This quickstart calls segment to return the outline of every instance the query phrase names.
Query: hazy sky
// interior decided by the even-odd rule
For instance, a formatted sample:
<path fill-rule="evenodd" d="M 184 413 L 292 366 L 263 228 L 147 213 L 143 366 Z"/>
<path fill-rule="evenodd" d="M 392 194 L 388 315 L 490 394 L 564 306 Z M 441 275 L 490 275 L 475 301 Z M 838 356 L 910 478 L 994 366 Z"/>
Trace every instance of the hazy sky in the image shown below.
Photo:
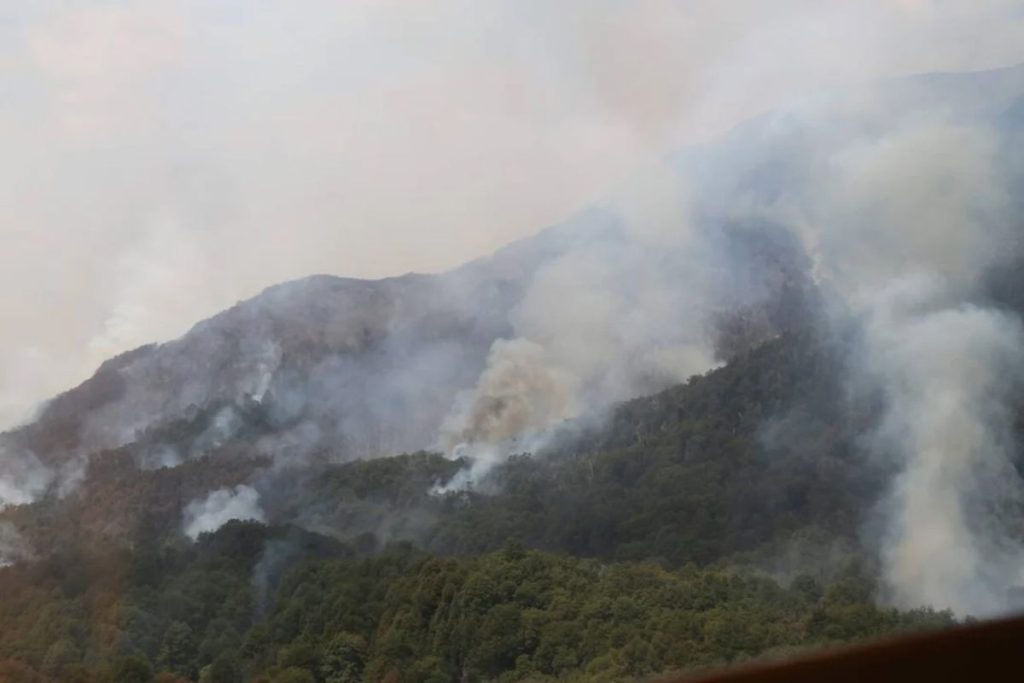
<path fill-rule="evenodd" d="M 22 419 L 36 402 L 83 379 L 106 357 L 145 342 L 173 338 L 197 321 L 272 283 L 317 272 L 369 277 L 449 268 L 558 220 L 605 192 L 633 168 L 674 145 L 707 137 L 798 94 L 866 79 L 925 71 L 979 69 L 1024 61 L 1024 3 L 1001 0 L 494 0 L 127 0 L 113 1 L 0 0 L 0 315 L 0 426 Z"/>

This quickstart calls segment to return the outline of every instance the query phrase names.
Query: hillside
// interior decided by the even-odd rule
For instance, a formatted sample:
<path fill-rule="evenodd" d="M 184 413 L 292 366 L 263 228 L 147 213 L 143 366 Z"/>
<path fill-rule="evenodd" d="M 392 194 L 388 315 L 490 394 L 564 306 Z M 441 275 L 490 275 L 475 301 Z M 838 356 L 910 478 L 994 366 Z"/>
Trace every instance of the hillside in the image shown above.
<path fill-rule="evenodd" d="M 657 560 L 673 566 L 710 563 L 805 533 L 811 543 L 817 529 L 832 544 L 856 544 L 861 512 L 875 504 L 886 472 L 865 467 L 853 444 L 858 427 L 836 392 L 836 364 L 807 337 L 784 337 L 734 360 L 731 364 L 661 393 L 617 406 L 599 424 L 567 424 L 542 453 L 518 455 L 495 471 L 482 493 L 467 492 L 442 497 L 427 495 L 432 484 L 452 474 L 453 466 L 439 455 L 423 454 L 330 467 L 285 497 L 301 514 L 301 523 L 312 528 L 351 528 L 352 538 L 367 533 L 417 542 L 441 553 L 471 554 L 493 550 L 511 538 L 533 547 L 610 560 Z M 436 520 L 429 532 L 418 531 L 414 522 L 427 518 Z"/>
<path fill-rule="evenodd" d="M 1021 297 L 1024 67 L 985 73 L 915 77 L 821 96 L 748 122 L 717 142 L 669 155 L 670 193 L 687 193 L 686 210 L 662 216 L 664 197 L 638 208 L 610 200 L 483 259 L 446 273 L 365 281 L 322 275 L 277 285 L 203 322 L 176 340 L 135 349 L 105 362 L 89 380 L 47 402 L 32 421 L 0 434 L 0 675 L 2 681 L 147 681 L 286 682 L 533 680 L 611 681 L 793 652 L 806 647 L 1006 612 L 1024 560 L 1024 301 Z"/>
<path fill-rule="evenodd" d="M 208 666 L 207 676 L 257 676 L 253 680 L 379 680 L 394 670 L 410 681 L 450 680 L 458 672 L 472 680 L 624 680 L 640 675 L 744 660 L 767 652 L 781 655 L 828 642 L 953 623 L 951 615 L 928 610 L 904 613 L 874 607 L 883 597 L 868 548 L 859 544 L 861 513 L 877 502 L 884 472 L 864 468 L 853 447 L 854 425 L 836 428 L 837 416 L 849 414 L 835 390 L 837 366 L 813 337 L 784 336 L 684 385 L 616 406 L 603 421 L 567 424 L 545 453 L 517 456 L 494 472 L 489 491 L 430 494 L 458 471 L 460 463 L 429 453 L 289 469 L 274 478 L 263 501 L 267 517 L 288 526 L 231 523 L 193 545 L 177 530 L 178 506 L 202 486 L 243 482 L 258 464 L 239 454 L 140 473 L 128 455 L 107 454 L 91 467 L 81 493 L 53 508 L 39 503 L 9 511 L 35 547 L 60 548 L 51 558 L 7 570 L 5 594 L 22 596 L 0 614 L 0 639 L 11 680 L 33 680 L 30 670 L 65 681 L 126 674 L 121 669 L 154 667 L 189 677 Z M 97 516 L 126 525 L 119 531 L 91 526 Z"/>
<path fill-rule="evenodd" d="M 400 680 L 426 683 L 455 680 L 609 681 L 743 660 L 764 653 L 782 656 L 836 641 L 950 625 L 951 615 L 924 610 L 904 614 L 871 605 L 872 581 L 854 569 L 824 586 L 806 575 L 785 589 L 767 579 L 692 567 L 673 573 L 653 565 L 612 565 L 530 551 L 513 544 L 496 553 L 465 559 L 433 558 L 407 548 L 395 548 L 369 559 L 351 559 L 352 550 L 287 529 L 233 522 L 191 546 L 140 547 L 128 556 L 106 546 L 65 553 L 32 571 L 14 569 L 0 574 L 4 595 L 17 596 L 0 604 L 0 673 L 6 681 L 146 681 L 159 669 L 162 681 L 321 681 Z M 281 582 L 273 573 L 284 546 L 308 560 Z"/>

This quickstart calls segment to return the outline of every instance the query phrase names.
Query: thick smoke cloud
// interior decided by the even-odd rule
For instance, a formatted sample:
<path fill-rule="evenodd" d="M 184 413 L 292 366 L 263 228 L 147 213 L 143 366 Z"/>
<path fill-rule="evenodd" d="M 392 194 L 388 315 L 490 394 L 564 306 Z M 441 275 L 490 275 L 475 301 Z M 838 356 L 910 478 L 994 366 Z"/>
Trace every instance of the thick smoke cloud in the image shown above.
<path fill-rule="evenodd" d="M 441 429 L 441 449 L 474 461 L 472 476 L 453 481 L 448 488 L 484 477 L 490 466 L 511 452 L 543 448 L 548 430 L 566 419 L 598 414 L 614 402 L 660 390 L 709 370 L 741 352 L 782 333 L 810 312 L 810 265 L 798 241 L 770 220 L 758 220 L 747 226 L 698 207 L 677 161 L 668 158 L 644 168 L 617 190 L 599 212 L 588 216 L 588 227 L 568 249 L 539 268 L 509 316 L 514 336 L 495 341 L 475 388 L 460 394 Z"/>
<path fill-rule="evenodd" d="M 1008 183 L 1015 181 L 999 163 L 997 131 L 986 123 L 954 123 L 916 118 L 896 124 L 896 133 L 854 145 L 833 156 L 837 191 L 819 216 L 822 266 L 845 296 L 846 312 L 862 319 L 863 345 L 851 379 L 881 389 L 886 409 L 873 446 L 877 452 L 894 455 L 902 470 L 884 507 L 887 531 L 881 542 L 883 567 L 895 600 L 900 604 L 950 607 L 961 613 L 992 614 L 1004 608 L 1007 588 L 1021 581 L 1020 562 L 1024 548 L 1006 524 L 1005 513 L 1021 500 L 1024 487 L 1011 461 L 1015 454 L 1010 400 L 1022 387 L 1024 338 L 1018 313 L 994 308 L 985 299 L 982 286 L 986 272 L 1003 261 L 1021 257 L 1008 205 Z"/>
<path fill-rule="evenodd" d="M 0 510 L 12 505 L 19 505 L 32 502 L 46 491 L 55 478 L 54 473 L 40 461 L 36 455 L 29 451 L 12 451 L 0 445 Z"/>
<path fill-rule="evenodd" d="M 541 266 L 510 316 L 515 338 L 497 340 L 490 349 L 486 367 L 474 388 L 460 394 L 441 428 L 441 446 L 451 453 L 475 458 L 474 477 L 486 475 L 487 464 L 500 460 L 502 454 L 536 445 L 544 430 L 560 422 L 606 406 L 615 401 L 655 391 L 716 365 L 709 315 L 716 303 L 724 303 L 725 291 L 712 291 L 711 266 L 728 264 L 727 254 L 713 252 L 712 246 L 690 232 L 685 189 L 678 174 L 664 163 L 644 170 L 606 208 L 606 223 L 595 222 L 566 253 Z M 732 290 L 733 303 L 760 295 Z"/>
<path fill-rule="evenodd" d="M 1020 550 L 1002 515 L 1020 496 L 1007 402 L 1018 387 L 1020 323 L 985 297 L 985 275 L 1015 253 L 998 137 L 984 116 L 920 105 L 911 115 L 868 86 L 839 101 L 826 96 L 754 129 L 776 143 L 760 147 L 739 133 L 723 146 L 661 161 L 667 149 L 716 134 L 799 93 L 905 73 L 990 67 L 1024 60 L 1021 13 L 1014 2 L 876 0 L 872 2 L 497 2 L 277 4 L 242 11 L 227 4 L 167 0 L 149 5 L 28 3 L 0 26 L 2 62 L 13 77 L 0 127 L 8 162 L 0 171 L 0 199 L 9 225 L 0 257 L 5 319 L 12 321 L 0 346 L 0 422 L 22 420 L 37 401 L 85 376 L 101 360 L 144 342 L 174 338 L 197 320 L 273 282 L 321 271 L 367 276 L 450 267 L 560 218 L 634 176 L 573 245 L 517 279 L 523 295 L 500 325 L 489 321 L 468 352 L 429 324 L 394 329 L 418 305 L 419 281 L 336 296 L 337 318 L 306 310 L 308 320 L 322 321 L 287 362 L 274 337 L 288 337 L 287 315 L 239 340 L 229 318 L 178 344 L 124 362 L 125 394 L 91 412 L 80 433 L 96 449 L 128 444 L 161 418 L 186 418 L 211 405 L 219 409 L 186 454 L 157 443 L 138 460 L 144 469 L 171 466 L 217 449 L 242 429 L 239 401 L 254 403 L 273 430 L 258 450 L 302 457 L 348 434 L 347 455 L 384 454 L 433 438 L 478 460 L 471 478 L 559 421 L 708 369 L 729 356 L 723 320 L 757 339 L 776 333 L 779 321 L 738 318 L 803 287 L 786 269 L 750 266 L 787 250 L 790 236 L 812 265 L 832 322 L 859 332 L 849 381 L 882 392 L 887 410 L 871 445 L 877 455 L 894 457 L 902 473 L 887 496 L 881 554 L 894 601 L 985 613 L 997 610 Z M 234 518 L 264 519 L 256 490 L 242 485 L 188 504 L 183 530 L 193 538 Z M 35 455 L 18 451 L 0 459 L 0 507 L 32 501 L 54 485 L 55 475 Z M 478 312 L 453 307 L 451 329 L 469 328 Z M 975 106 L 972 93 L 945 99 Z M 235 318 L 267 313 L 242 307 Z"/>
<path fill-rule="evenodd" d="M 995 303 L 985 286 L 993 270 L 1017 266 L 1024 254 L 1010 191 L 1023 179 L 1012 167 L 1014 120 L 1005 114 L 1024 93 L 1024 69 L 992 75 L 982 93 L 936 78 L 907 83 L 898 94 L 882 85 L 799 106 L 737 133 L 705 154 L 684 155 L 659 194 L 648 189 L 659 185 L 643 175 L 645 201 L 612 205 L 623 229 L 610 238 L 593 231 L 588 241 L 539 271 L 511 318 L 517 338 L 496 342 L 477 386 L 458 401 L 442 433 L 452 454 L 475 459 L 472 468 L 444 489 L 475 484 L 511 450 L 527 450 L 546 427 L 610 401 L 648 391 L 713 366 L 721 315 L 771 306 L 780 279 L 755 274 L 765 255 L 752 246 L 781 224 L 807 260 L 786 254 L 798 274 L 804 266 L 822 294 L 821 317 L 806 309 L 812 323 L 829 326 L 847 343 L 846 382 L 852 396 L 873 394 L 883 402 L 880 423 L 864 443 L 866 459 L 888 461 L 898 473 L 880 504 L 881 529 L 877 542 L 888 599 L 899 605 L 951 608 L 960 614 L 991 615 L 1006 609 L 1007 589 L 1023 582 L 1024 541 L 1014 520 L 1024 503 L 1024 485 L 1017 469 L 1014 405 L 1024 389 L 1024 331 L 1019 312 Z M 731 224 L 747 226 L 738 242 L 728 241 Z"/>
<path fill-rule="evenodd" d="M 876 540 L 890 599 L 900 605 L 949 607 L 961 614 L 994 614 L 1005 608 L 1008 588 L 1021 582 L 1022 539 L 1013 520 L 1024 500 L 1024 484 L 1015 468 L 1014 401 L 1022 389 L 1024 335 L 1018 313 L 995 304 L 986 289 L 987 278 L 997 268 L 1013 267 L 1024 254 L 1009 191 L 1021 178 L 1013 172 L 1012 122 L 1005 113 L 1024 92 L 1024 70 L 990 76 L 984 95 L 971 98 L 952 81 L 920 79 L 897 94 L 882 86 L 798 107 L 735 135 L 706 155 L 683 157 L 674 189 L 649 199 L 645 212 L 619 212 L 626 230 L 615 240 L 593 239 L 540 271 L 512 318 L 518 340 L 497 342 L 478 384 L 456 404 L 444 435 L 453 454 L 475 458 L 474 467 L 447 488 L 474 484 L 509 451 L 529 448 L 529 434 L 609 400 L 640 393 L 713 365 L 719 315 L 770 306 L 771 278 L 751 276 L 762 254 L 750 246 L 780 224 L 795 237 L 823 296 L 822 319 L 850 343 L 846 380 L 851 393 L 876 393 L 883 402 L 882 420 L 866 445 L 865 458 L 890 460 L 899 473 L 881 504 L 884 531 Z M 649 351 L 670 350 L 663 373 L 647 371 Z M 738 249 L 727 238 L 731 222 L 747 226 Z M 683 179 L 689 180 L 693 203 L 686 205 Z M 651 224 L 670 226 L 665 232 L 643 228 Z"/>
<path fill-rule="evenodd" d="M 465 443 L 500 443 L 547 425 L 551 422 L 572 417 L 579 411 L 576 405 L 579 379 L 550 361 L 543 347 L 526 339 L 496 340 L 490 351 L 487 367 L 480 377 L 476 389 L 458 397 L 456 409 L 441 427 L 450 447 Z"/>
<path fill-rule="evenodd" d="M 215 531 L 231 520 L 252 520 L 262 522 L 266 520 L 261 506 L 259 493 L 252 487 L 245 485 L 240 485 L 233 488 L 225 488 L 211 492 L 205 499 L 192 501 L 184 508 L 183 532 L 192 539 L 198 538 L 201 534 Z"/>
<path fill-rule="evenodd" d="M 33 555 L 29 546 L 13 524 L 6 522 L 0 522 L 0 568 L 31 558 Z"/>
<path fill-rule="evenodd" d="M 1020 391 L 1024 363 L 1024 331 L 1017 316 L 967 305 L 938 306 L 913 301 L 896 303 L 897 310 L 880 310 L 869 324 L 868 344 L 885 390 L 889 408 L 878 436 L 882 447 L 901 456 L 904 470 L 895 482 L 887 514 L 891 515 L 881 557 L 896 601 L 904 605 L 937 605 L 977 614 L 993 614 L 1004 608 L 1007 589 L 1023 580 L 1024 547 L 1012 535 L 1001 514 L 1023 501 L 1020 480 L 1010 459 L 1014 455 L 1013 418 L 1006 403 L 1013 390 Z M 906 311 L 907 306 L 926 310 Z"/>
<path fill-rule="evenodd" d="M 6 228 L 0 235 L 0 278 L 5 334 L 0 343 L 0 424 L 9 426 L 30 416 L 37 403 L 85 378 L 107 357 L 141 344 L 177 337 L 196 321 L 272 284 L 318 271 L 368 277 L 452 267 L 571 214 L 639 165 L 679 143 L 709 137 L 801 93 L 878 77 L 929 71 L 986 68 L 1021 60 L 1022 22 L 1016 2 L 893 0 L 681 2 L 675 0 L 534 2 L 445 0 L 427 5 L 413 0 L 242 4 L 193 0 L 69 2 L 9 3 L 0 26 L 0 57 L 7 85 L 0 120 L 0 205 Z"/>
<path fill-rule="evenodd" d="M 1013 408 L 1022 388 L 1024 336 L 1018 312 L 995 305 L 985 287 L 989 273 L 1021 259 L 1019 225 L 1011 209 L 1010 190 L 1020 179 L 1007 164 L 1007 120 L 1002 113 L 1024 90 L 1019 70 L 991 82 L 983 97 L 969 99 L 951 83 L 919 82 L 921 91 L 898 98 L 879 87 L 873 93 L 793 112 L 789 123 L 779 124 L 776 145 L 791 145 L 777 172 L 786 174 L 787 184 L 769 201 L 752 200 L 763 188 L 738 197 L 741 210 L 785 221 L 799 233 L 827 302 L 827 319 L 850 340 L 847 383 L 852 395 L 878 394 L 883 407 L 880 425 L 865 443 L 865 457 L 891 461 L 899 473 L 879 508 L 882 532 L 876 540 L 890 599 L 899 605 L 949 607 L 961 614 L 993 614 L 1005 609 L 1007 589 L 1021 582 L 1022 540 L 1012 522 L 1024 494 L 1024 486 L 1013 463 L 1017 456 Z M 929 104 L 941 90 L 942 108 Z"/>

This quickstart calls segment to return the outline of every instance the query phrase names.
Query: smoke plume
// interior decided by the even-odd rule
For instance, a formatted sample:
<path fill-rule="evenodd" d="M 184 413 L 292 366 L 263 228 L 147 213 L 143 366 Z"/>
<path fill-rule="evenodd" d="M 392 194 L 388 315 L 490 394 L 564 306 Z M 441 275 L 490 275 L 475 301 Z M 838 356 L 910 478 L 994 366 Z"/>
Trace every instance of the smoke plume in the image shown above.
<path fill-rule="evenodd" d="M 260 504 L 260 494 L 253 488 L 246 485 L 240 485 L 233 488 L 224 488 L 212 492 L 202 500 L 197 499 L 189 503 L 184 509 L 183 532 L 192 539 L 198 538 L 201 534 L 215 531 L 231 520 L 252 520 L 261 522 L 265 521 L 265 516 Z"/>
<path fill-rule="evenodd" d="M 512 450 L 522 450 L 531 439 L 557 423 L 626 398 L 655 391 L 715 365 L 712 338 L 707 334 L 708 316 L 715 303 L 708 270 L 700 265 L 700 255 L 723 259 L 690 233 L 685 189 L 678 174 L 665 163 L 646 169 L 620 192 L 603 213 L 604 228 L 594 224 L 568 251 L 540 268 L 509 317 L 517 337 L 497 340 L 490 349 L 486 365 L 474 388 L 460 394 L 441 428 L 441 446 L 450 452 L 476 459 L 475 476 L 485 476 L 488 466 Z"/>
<path fill-rule="evenodd" d="M 244 7 L 191 0 L 60 2 L 9 3 L 0 31 L 0 56 L 9 83 L 1 125 L 0 200 L 7 229 L 0 236 L 0 276 L 5 334 L 0 343 L 0 426 L 25 421 L 39 402 L 85 378 L 107 357 L 142 344 L 175 338 L 196 321 L 274 283 L 320 271 L 370 277 L 450 268 L 564 218 L 641 165 L 680 142 L 711 139 L 745 118 L 781 105 L 800 93 L 911 73 L 989 68 L 1022 60 L 1022 18 L 1015 0 L 835 0 L 622 2 L 578 0 L 557 3 L 442 0 L 426 9 L 417 1 L 272 3 Z"/>
<path fill-rule="evenodd" d="M 15 526 L 7 522 L 0 522 L 0 568 L 11 565 L 17 562 L 29 559 L 33 556 L 30 548 Z"/>
<path fill-rule="evenodd" d="M 992 270 L 1020 263 L 1012 201 L 1018 187 L 1004 129 L 1022 92 L 1020 70 L 988 75 L 980 87 L 946 90 L 942 77 L 879 87 L 862 82 L 912 73 L 988 68 L 1024 60 L 1024 20 L 1016 2 L 878 0 L 693 2 L 441 2 L 263 3 L 246 12 L 196 0 L 78 3 L 20 2 L 0 24 L 0 57 L 10 81 L 1 122 L 0 206 L 6 211 L 0 266 L 5 334 L 0 343 L 0 425 L 25 421 L 39 401 L 87 376 L 102 360 L 143 343 L 174 338 L 194 322 L 271 283 L 322 271 L 369 277 L 450 268 L 613 193 L 606 205 L 543 241 L 538 258 L 501 258 L 447 274 L 442 285 L 413 276 L 372 283 L 315 279 L 268 291 L 178 340 L 112 360 L 89 391 L 49 404 L 44 412 L 81 446 L 61 469 L 39 448 L 0 451 L 0 509 L 74 486 L 93 452 L 125 446 L 175 421 L 200 430 L 187 453 L 155 436 L 138 457 L 142 468 L 168 467 L 216 450 L 245 430 L 248 409 L 265 430 L 255 448 L 288 463 L 334 449 L 337 459 L 380 456 L 437 442 L 476 461 L 465 484 L 564 420 L 687 378 L 784 331 L 822 299 L 823 319 L 851 338 L 849 386 L 882 394 L 885 414 L 867 447 L 901 470 L 881 507 L 887 532 L 878 540 L 892 600 L 988 614 L 999 609 L 1001 590 L 1016 581 L 1020 544 L 1006 517 L 1021 498 L 1011 406 L 1021 371 L 1019 314 L 985 290 Z M 239 485 L 188 504 L 182 528 L 192 538 L 233 518 L 264 519 L 256 489 Z M 822 90 L 798 107 L 752 121 L 716 144 L 713 137 L 802 93 Z M 706 143 L 664 157 L 684 141 Z"/>
<path fill-rule="evenodd" d="M 1023 580 L 1024 545 L 1010 534 L 1008 513 L 1019 515 L 1023 490 L 1011 460 L 1014 454 L 1013 421 L 1007 402 L 1024 378 L 1024 331 L 1017 316 L 955 302 L 945 305 L 928 301 L 928 284 L 911 283 L 908 287 L 919 291 L 896 293 L 909 298 L 872 313 L 866 341 L 889 407 L 878 434 L 879 446 L 899 456 L 903 470 L 894 483 L 890 501 L 888 531 L 881 558 L 896 601 L 905 606 L 931 605 L 952 608 L 961 613 L 994 614 L 1003 609 L 1007 589 Z"/>
<path fill-rule="evenodd" d="M 1024 489 L 1016 464 L 1013 403 L 1024 387 L 1024 337 L 1018 311 L 995 303 L 985 286 L 991 272 L 1023 258 L 1009 190 L 1020 178 L 1007 163 L 1003 109 L 1024 91 L 1018 69 L 975 100 L 962 99 L 955 85 L 921 79 L 898 95 L 881 87 L 792 109 L 773 126 L 762 121 L 753 137 L 742 129 L 707 156 L 689 156 L 640 213 L 613 208 L 620 229 L 612 237 L 598 236 L 540 270 L 511 319 L 519 338 L 496 343 L 475 389 L 463 395 L 446 422 L 445 440 L 454 454 L 475 459 L 471 470 L 448 486 L 474 484 L 511 450 L 525 450 L 526 435 L 610 401 L 651 390 L 714 366 L 721 322 L 749 310 L 777 310 L 760 339 L 780 331 L 785 301 L 806 316 L 804 324 L 830 324 L 849 344 L 847 385 L 852 393 L 873 392 L 882 398 L 883 414 L 864 457 L 888 459 L 899 473 L 880 504 L 884 531 L 876 540 L 890 600 L 900 605 L 951 608 L 961 614 L 994 614 L 1005 608 L 1006 589 L 1020 582 L 1024 546 L 1018 524 Z M 823 317 L 800 305 L 803 273 L 813 277 L 824 298 Z M 778 183 L 751 174 L 766 165 Z M 773 233 L 772 225 L 796 239 L 791 243 Z"/>
<path fill-rule="evenodd" d="M 0 510 L 12 505 L 19 505 L 32 502 L 48 489 L 55 478 L 54 473 L 40 461 L 36 455 L 29 451 L 12 451 L 0 445 Z"/>
<path fill-rule="evenodd" d="M 460 404 L 441 427 L 450 447 L 463 443 L 501 443 L 555 421 L 574 416 L 577 412 L 576 402 L 578 378 L 550 362 L 543 347 L 526 339 L 497 340 L 490 350 L 486 369 L 482 374 L 475 389 L 457 397 Z"/>
<path fill-rule="evenodd" d="M 1021 538 L 1013 536 L 1005 515 L 1021 502 L 1024 488 L 1012 462 L 1016 453 L 1010 400 L 1021 390 L 1024 341 L 1018 312 L 999 309 L 988 301 L 982 288 L 986 273 L 1002 261 L 1020 257 L 1008 208 L 1008 171 L 1000 168 L 998 132 L 984 121 L 972 125 L 937 121 L 905 119 L 891 135 L 855 143 L 832 157 L 838 190 L 821 219 L 822 265 L 845 295 L 845 310 L 862 323 L 862 338 L 851 380 L 881 389 L 886 412 L 872 442 L 875 452 L 895 457 L 900 471 L 883 506 L 886 530 L 881 541 L 881 559 L 893 600 L 904 606 L 933 605 L 962 613 L 993 614 L 1004 608 L 1007 588 L 1020 581 Z"/>

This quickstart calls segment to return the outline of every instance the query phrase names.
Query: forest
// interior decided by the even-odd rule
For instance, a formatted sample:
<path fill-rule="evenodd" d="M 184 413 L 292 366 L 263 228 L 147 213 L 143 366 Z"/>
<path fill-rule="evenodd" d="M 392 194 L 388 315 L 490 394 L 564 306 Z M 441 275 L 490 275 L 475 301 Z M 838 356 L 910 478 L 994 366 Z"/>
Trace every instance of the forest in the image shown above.
<path fill-rule="evenodd" d="M 17 567 L 0 572 L 0 652 L 0 678 L 11 683 L 51 681 L 133 683 L 192 681 L 211 683 L 354 683 L 358 681 L 617 681 L 767 657 L 788 656 L 811 647 L 903 631 L 943 627 L 955 623 L 951 614 L 926 610 L 903 612 L 874 606 L 874 580 L 854 564 L 828 585 L 804 574 L 784 586 L 764 576 L 688 564 L 672 571 L 654 563 L 608 563 L 531 550 L 511 541 L 500 550 L 476 557 L 437 557 L 401 544 L 362 558 L 353 549 L 294 528 L 273 528 L 250 522 L 232 522 L 194 544 L 139 544 L 129 552 L 108 548 L 68 549 L 33 570 Z M 290 552 L 291 568 L 281 575 L 276 571 Z"/>
<path fill-rule="evenodd" d="M 9 168 L 2 177 L 0 387 L 0 683 L 464 683 L 656 681 L 1024 612 L 1024 86 L 1024 13 L 1021 0 L 615 1 L 264 2 L 7 0 L 0 12 L 0 134 Z"/>
<path fill-rule="evenodd" d="M 244 456 L 200 460 L 185 467 L 140 471 L 124 453 L 112 452 L 92 463 L 80 496 L 15 508 L 7 512 L 34 544 L 54 551 L 0 570 L 0 678 L 7 682 L 147 682 L 552 681 L 617 681 L 730 664 L 901 631 L 943 627 L 956 623 L 950 612 L 886 609 L 875 556 L 858 538 L 858 511 L 873 504 L 883 470 L 866 467 L 853 443 L 857 415 L 870 420 L 870 399 L 858 407 L 835 398 L 836 365 L 821 340 L 789 334 L 667 392 L 619 404 L 600 420 L 565 424 L 543 452 L 514 456 L 471 492 L 431 493 L 467 463 L 427 452 L 281 471 L 264 500 L 270 524 L 233 521 L 193 542 L 181 533 L 175 500 L 192 484 L 250 476 L 261 464 Z M 93 518 L 106 520 L 102 532 L 95 531 Z"/>

